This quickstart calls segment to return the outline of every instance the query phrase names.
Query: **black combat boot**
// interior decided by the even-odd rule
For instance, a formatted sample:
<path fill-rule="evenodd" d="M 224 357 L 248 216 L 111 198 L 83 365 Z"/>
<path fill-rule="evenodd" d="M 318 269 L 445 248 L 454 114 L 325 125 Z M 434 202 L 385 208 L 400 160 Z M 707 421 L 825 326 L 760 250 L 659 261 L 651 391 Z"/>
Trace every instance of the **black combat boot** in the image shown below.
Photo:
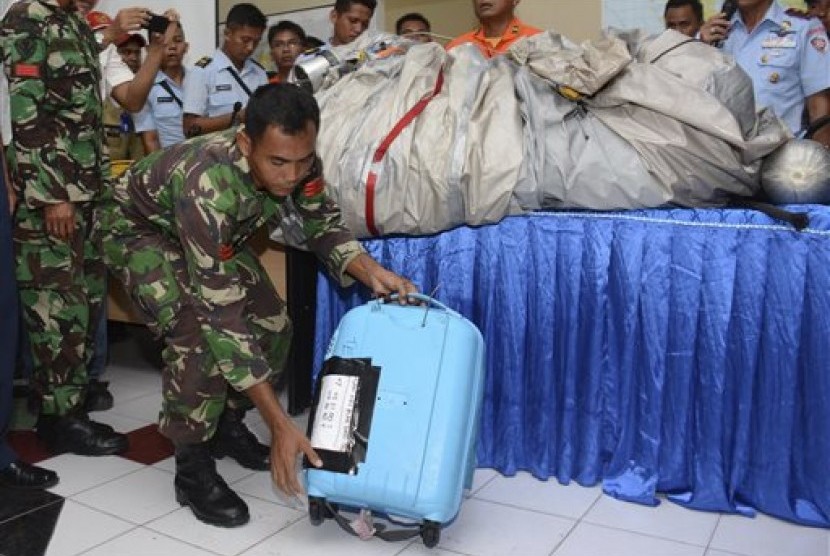
<path fill-rule="evenodd" d="M 114 404 L 114 399 L 112 394 L 108 388 L 109 382 L 105 381 L 100 381 L 96 379 L 90 379 L 88 385 L 84 405 L 84 409 L 88 412 L 105 411 L 111 409 Z"/>
<path fill-rule="evenodd" d="M 110 426 L 90 420 L 85 412 L 76 411 L 71 414 L 60 416 L 41 416 L 38 421 L 36 433 L 38 437 L 43 440 L 51 452 L 55 454 L 67 452 L 81 455 L 98 456 L 121 454 L 127 451 L 129 446 L 127 435 L 116 432 Z"/>
<path fill-rule="evenodd" d="M 243 467 L 254 470 L 270 470 L 270 448 L 260 443 L 252 432 L 247 428 L 242 419 L 244 413 L 239 411 L 226 409 L 221 418 L 215 434 L 211 441 L 211 454 L 218 459 L 228 456 L 234 459 Z"/>
<path fill-rule="evenodd" d="M 188 506 L 199 520 L 212 525 L 224 527 L 236 527 L 247 523 L 250 518 L 247 505 L 226 483 L 216 470 L 216 464 L 211 456 L 207 442 L 197 444 L 182 444 L 176 445 L 175 453 L 176 471 L 174 483 L 177 502 L 183 506 Z"/>

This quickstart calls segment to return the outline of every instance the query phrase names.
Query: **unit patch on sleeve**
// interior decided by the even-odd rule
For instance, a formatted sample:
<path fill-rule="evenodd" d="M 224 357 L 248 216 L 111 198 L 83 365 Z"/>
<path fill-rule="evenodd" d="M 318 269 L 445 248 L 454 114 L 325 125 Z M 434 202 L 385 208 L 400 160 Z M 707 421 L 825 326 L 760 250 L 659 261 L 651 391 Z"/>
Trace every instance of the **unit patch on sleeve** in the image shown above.
<path fill-rule="evenodd" d="M 14 74 L 16 77 L 35 78 L 40 78 L 41 76 L 40 66 L 33 64 L 18 63 L 14 65 Z"/>

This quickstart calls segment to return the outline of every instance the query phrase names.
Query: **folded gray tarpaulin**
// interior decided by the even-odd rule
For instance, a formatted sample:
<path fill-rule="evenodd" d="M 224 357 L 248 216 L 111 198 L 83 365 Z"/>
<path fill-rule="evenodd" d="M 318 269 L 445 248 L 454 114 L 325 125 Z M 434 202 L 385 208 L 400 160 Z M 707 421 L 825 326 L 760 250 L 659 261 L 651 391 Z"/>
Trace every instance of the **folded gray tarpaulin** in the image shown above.
<path fill-rule="evenodd" d="M 543 208 L 631 209 L 664 206 L 710 206 L 723 204 L 732 196 L 753 196 L 758 189 L 761 159 L 791 137 L 785 125 L 767 110 L 755 111 L 751 81 L 729 55 L 672 31 L 647 39 L 631 33 L 609 31 L 602 39 L 577 46 L 551 31 L 517 42 L 508 54 L 487 61 L 471 44 L 446 52 L 438 44 L 414 45 L 390 36 L 362 36 L 356 43 L 332 51 L 341 59 L 365 60 L 346 73 L 332 71 L 317 96 L 323 114 L 318 147 L 331 193 L 341 206 L 347 224 L 360 237 L 377 234 L 431 234 L 463 224 L 475 225 L 496 222 L 506 216 Z M 357 55 L 376 44 L 399 42 L 400 54 L 375 58 Z M 412 118 L 412 109 L 420 103 L 422 111 Z"/>

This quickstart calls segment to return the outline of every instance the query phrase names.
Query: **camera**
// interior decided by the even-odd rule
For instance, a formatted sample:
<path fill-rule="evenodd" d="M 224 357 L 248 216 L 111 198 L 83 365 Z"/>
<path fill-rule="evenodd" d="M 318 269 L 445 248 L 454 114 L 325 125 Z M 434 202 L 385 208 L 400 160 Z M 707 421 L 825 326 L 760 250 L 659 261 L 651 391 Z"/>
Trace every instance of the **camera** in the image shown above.
<path fill-rule="evenodd" d="M 151 33 L 165 33 L 169 25 L 170 21 L 167 17 L 155 14 L 151 14 L 149 21 L 143 26 L 146 29 Z"/>

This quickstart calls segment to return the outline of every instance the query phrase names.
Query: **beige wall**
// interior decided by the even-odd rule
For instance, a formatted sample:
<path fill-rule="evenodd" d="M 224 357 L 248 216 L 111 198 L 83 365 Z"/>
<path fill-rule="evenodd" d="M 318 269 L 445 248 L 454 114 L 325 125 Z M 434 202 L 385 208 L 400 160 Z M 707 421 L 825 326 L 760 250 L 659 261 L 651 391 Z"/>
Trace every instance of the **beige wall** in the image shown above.
<path fill-rule="evenodd" d="M 573 39 L 579 41 L 597 36 L 601 24 L 601 0 L 521 0 L 517 14 L 527 23 L 543 28 L 553 28 Z M 385 29 L 392 31 L 397 18 L 408 12 L 421 12 L 432 22 L 434 31 L 440 35 L 455 36 L 473 28 L 476 23 L 473 13 L 471 0 L 384 0 Z M 251 0 L 267 14 L 317 7 L 332 3 L 332 0 Z M 227 13 L 236 0 L 219 0 L 217 14 L 220 21 L 224 20 Z"/>
<path fill-rule="evenodd" d="M 601 26 L 602 0 L 521 0 L 517 13 L 522 20 L 528 23 L 544 29 L 554 29 L 559 32 L 578 42 L 590 38 L 598 37 Z"/>
<path fill-rule="evenodd" d="M 386 30 L 393 32 L 395 23 L 399 17 L 407 13 L 418 12 L 422 14 L 430 20 L 433 31 L 437 34 L 449 37 L 454 37 L 468 31 L 477 23 L 471 8 L 471 0 L 385 0 Z"/>
<path fill-rule="evenodd" d="M 270 14 L 303 9 L 313 8 L 333 3 L 333 0 L 246 0 L 255 4 L 266 14 Z M 230 8 L 238 2 L 237 0 L 218 0 L 217 16 L 220 22 L 224 21 Z"/>

